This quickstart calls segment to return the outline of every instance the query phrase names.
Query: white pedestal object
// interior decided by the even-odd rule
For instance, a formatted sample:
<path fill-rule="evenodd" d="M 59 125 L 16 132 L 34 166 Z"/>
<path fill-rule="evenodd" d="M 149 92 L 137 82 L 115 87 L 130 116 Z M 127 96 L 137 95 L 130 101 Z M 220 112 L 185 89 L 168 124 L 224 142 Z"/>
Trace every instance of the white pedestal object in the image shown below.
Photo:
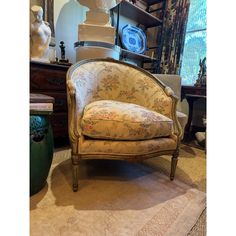
<path fill-rule="evenodd" d="M 112 58 L 118 60 L 120 59 L 120 54 L 121 52 L 120 47 L 110 44 L 98 42 L 77 42 L 79 43 L 75 43 L 76 53 L 76 61 L 80 61 L 85 59 L 102 58 Z"/>
<path fill-rule="evenodd" d="M 114 44 L 115 42 L 115 28 L 111 26 L 110 21 L 110 15 L 109 10 L 117 5 L 120 1 L 121 0 L 78 0 L 79 3 L 89 8 L 89 10 L 86 14 L 86 19 L 83 24 L 80 24 L 78 28 L 78 40 L 81 41 L 97 41 Z"/>
<path fill-rule="evenodd" d="M 79 25 L 78 30 L 78 41 L 75 45 L 76 51 L 76 62 L 84 59 L 99 58 L 104 58 L 108 57 L 113 58 L 119 60 L 120 56 L 120 48 L 114 45 L 115 43 L 115 34 L 116 36 L 115 28 L 111 26 L 110 19 L 110 15 L 109 10 L 117 5 L 121 0 L 77 0 L 80 4 L 85 6 L 89 8 L 89 10 L 86 14 L 86 19 L 83 23 Z"/>
<path fill-rule="evenodd" d="M 78 40 L 81 41 L 92 41 L 103 42 L 113 44 L 115 43 L 115 28 L 113 27 L 97 25 L 96 26 L 94 25 L 80 24 L 78 30 Z"/>

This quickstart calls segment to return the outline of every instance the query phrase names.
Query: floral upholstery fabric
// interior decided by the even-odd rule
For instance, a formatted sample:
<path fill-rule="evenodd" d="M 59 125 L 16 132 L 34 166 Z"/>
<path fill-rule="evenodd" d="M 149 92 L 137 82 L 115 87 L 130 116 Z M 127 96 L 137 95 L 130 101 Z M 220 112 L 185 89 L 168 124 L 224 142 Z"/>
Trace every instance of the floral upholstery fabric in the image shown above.
<path fill-rule="evenodd" d="M 81 135 L 82 131 L 80 125 L 83 112 L 86 105 L 95 101 L 104 100 L 112 100 L 140 105 L 144 107 L 157 112 L 172 119 L 173 99 L 166 94 L 164 86 L 159 85 L 155 78 L 131 66 L 110 61 L 92 61 L 79 65 L 79 69 L 74 69 L 70 76 L 70 80 L 73 84 L 76 90 L 76 111 L 77 113 L 75 122 L 77 123 L 76 131 Z"/>
<path fill-rule="evenodd" d="M 174 135 L 169 136 L 171 137 L 165 138 L 156 138 L 148 140 L 136 141 L 126 141 L 104 140 L 100 140 L 88 139 L 80 138 L 79 145 L 79 149 L 81 154 L 94 154 L 94 155 L 98 154 L 102 155 L 103 154 L 114 155 L 142 155 L 154 153 L 161 151 L 175 150 L 177 146 L 177 137 Z M 129 157 L 127 156 L 127 160 Z"/>
<path fill-rule="evenodd" d="M 139 140 L 150 139 L 158 137 L 166 137 L 172 134 L 173 126 L 173 121 L 167 117 L 156 112 L 135 104 L 115 101 L 109 100 L 102 100 L 100 101 L 92 102 L 85 107 L 83 117 L 81 122 L 81 126 L 83 135 L 98 139 L 126 140 Z"/>

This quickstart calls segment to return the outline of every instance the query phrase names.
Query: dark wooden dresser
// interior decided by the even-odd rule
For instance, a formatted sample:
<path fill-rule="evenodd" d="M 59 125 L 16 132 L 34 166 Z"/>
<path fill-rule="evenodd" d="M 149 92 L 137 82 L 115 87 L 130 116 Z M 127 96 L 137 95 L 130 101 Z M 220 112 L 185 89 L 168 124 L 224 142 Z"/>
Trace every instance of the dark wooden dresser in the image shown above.
<path fill-rule="evenodd" d="M 52 97 L 55 99 L 54 108 L 53 114 L 51 118 L 51 122 L 54 136 L 54 138 L 68 138 L 68 127 L 67 108 L 66 85 L 66 74 L 69 66 L 59 65 L 46 63 L 36 62 L 30 62 L 30 93 L 38 93 L 47 95 Z"/>

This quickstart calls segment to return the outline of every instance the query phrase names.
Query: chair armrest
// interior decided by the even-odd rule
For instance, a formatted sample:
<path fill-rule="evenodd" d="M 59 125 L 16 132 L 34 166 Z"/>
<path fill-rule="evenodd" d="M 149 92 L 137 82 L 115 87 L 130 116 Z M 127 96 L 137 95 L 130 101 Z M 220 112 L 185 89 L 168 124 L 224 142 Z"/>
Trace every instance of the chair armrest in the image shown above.
<path fill-rule="evenodd" d="M 80 137 L 80 135 L 77 131 L 77 127 L 76 110 L 76 89 L 74 85 L 71 80 L 67 80 L 67 93 L 68 111 L 68 127 L 70 140 L 75 141 Z"/>
<path fill-rule="evenodd" d="M 171 116 L 173 117 L 171 117 L 174 123 L 174 134 L 177 135 L 178 139 L 178 144 L 180 143 L 182 135 L 183 135 L 183 131 L 177 117 L 177 103 L 179 99 L 174 93 L 171 89 L 172 92 L 168 91 L 167 90 L 167 95 L 171 97 L 172 99 L 172 103 Z M 168 88 L 167 86 L 166 88 Z"/>
<path fill-rule="evenodd" d="M 67 86 L 68 92 L 71 98 L 72 97 L 75 95 L 76 89 L 72 81 L 71 80 L 67 80 Z"/>
<path fill-rule="evenodd" d="M 178 138 L 178 143 L 180 142 L 182 135 L 183 132 L 180 124 L 177 118 L 177 103 L 179 98 L 176 96 L 171 88 L 161 83 L 164 87 L 164 91 L 166 96 L 162 96 L 160 100 L 158 100 L 158 103 L 156 107 L 157 112 L 158 112 L 172 119 L 174 124 L 174 133 Z M 168 107 L 170 108 L 168 112 L 166 114 L 166 111 L 162 108 L 164 107 Z"/>

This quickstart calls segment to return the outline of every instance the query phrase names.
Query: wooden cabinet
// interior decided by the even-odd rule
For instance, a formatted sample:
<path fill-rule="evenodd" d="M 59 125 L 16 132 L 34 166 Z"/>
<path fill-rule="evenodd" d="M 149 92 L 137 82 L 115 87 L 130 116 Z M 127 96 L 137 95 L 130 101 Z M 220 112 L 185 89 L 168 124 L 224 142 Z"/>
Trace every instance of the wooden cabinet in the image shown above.
<path fill-rule="evenodd" d="M 59 65 L 46 63 L 34 62 L 30 62 L 30 93 L 38 93 L 48 95 L 55 99 L 54 108 L 53 114 L 51 118 L 51 122 L 53 130 L 54 138 L 68 138 L 68 128 L 67 107 L 66 84 L 66 74 L 69 66 Z"/>

